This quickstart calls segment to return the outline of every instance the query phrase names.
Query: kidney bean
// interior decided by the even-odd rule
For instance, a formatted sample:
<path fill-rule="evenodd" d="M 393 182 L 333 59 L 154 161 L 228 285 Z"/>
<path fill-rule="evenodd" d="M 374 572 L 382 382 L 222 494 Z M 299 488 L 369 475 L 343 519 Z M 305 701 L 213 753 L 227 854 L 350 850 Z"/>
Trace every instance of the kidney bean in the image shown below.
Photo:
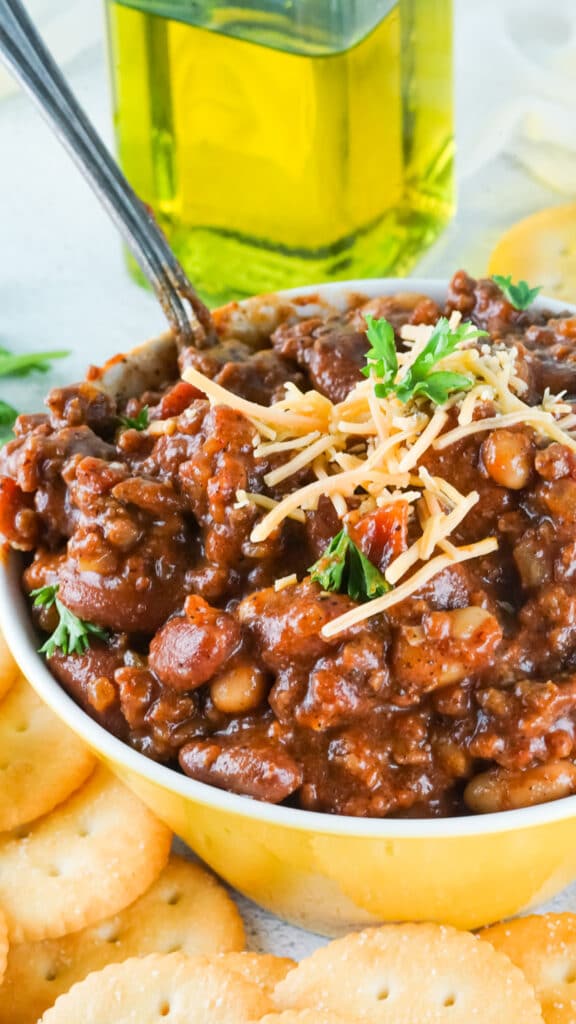
<path fill-rule="evenodd" d="M 207 740 L 197 740 L 183 747 L 179 756 L 180 765 L 185 773 L 196 780 L 239 794 L 272 803 L 280 803 L 300 787 L 303 777 L 302 769 L 286 751 L 273 744 L 232 742 L 218 736 Z"/>
<path fill-rule="evenodd" d="M 230 615 L 212 607 L 200 597 L 191 596 L 186 600 L 185 610 L 186 614 L 173 617 L 157 632 L 150 645 L 150 666 L 164 684 L 174 689 L 182 691 L 194 689 L 211 679 L 240 644 L 240 629 L 235 619 Z"/>

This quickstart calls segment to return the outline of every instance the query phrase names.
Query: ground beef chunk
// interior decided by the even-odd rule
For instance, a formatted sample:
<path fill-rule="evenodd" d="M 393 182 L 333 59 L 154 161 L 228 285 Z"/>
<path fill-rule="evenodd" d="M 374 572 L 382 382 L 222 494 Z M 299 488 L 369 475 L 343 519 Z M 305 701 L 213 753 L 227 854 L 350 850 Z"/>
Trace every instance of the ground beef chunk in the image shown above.
<path fill-rule="evenodd" d="M 127 722 L 121 711 L 119 694 L 115 679 L 115 672 L 124 665 L 127 648 L 126 638 L 118 635 L 111 644 L 96 642 L 82 655 L 74 654 L 66 655 L 58 651 L 49 659 L 49 667 L 60 681 L 65 689 L 90 716 L 115 735 L 123 739 L 128 738 L 129 730 Z"/>
<path fill-rule="evenodd" d="M 68 499 L 64 476 L 66 468 L 70 463 L 87 455 L 105 461 L 114 457 L 115 451 L 113 446 L 104 441 L 87 426 L 66 427 L 54 432 L 47 423 L 41 423 L 28 434 L 18 436 L 16 440 L 8 443 L 0 452 L 0 479 L 7 477 L 16 484 L 21 494 L 28 497 L 20 500 L 36 513 L 34 524 L 35 535 L 41 538 L 43 545 L 56 547 L 63 537 L 69 536 L 74 530 L 76 517 Z M 29 549 L 30 545 L 26 543 L 26 530 L 32 522 L 26 517 L 24 530 L 21 537 L 21 546 Z M 18 533 L 18 524 L 14 522 L 13 526 Z"/>
<path fill-rule="evenodd" d="M 193 694 L 179 693 L 162 685 L 158 678 L 137 659 L 131 659 L 134 663 L 116 669 L 115 682 L 118 689 L 120 707 L 129 731 L 129 742 L 138 750 L 154 760 L 169 763 L 177 758 L 178 750 L 201 730 L 197 703 Z"/>
<path fill-rule="evenodd" d="M 460 312 L 463 318 L 472 320 L 477 326 L 499 337 L 504 336 L 515 330 L 526 318 L 522 311 L 517 311 L 506 298 L 496 283 L 490 279 L 482 279 L 478 281 L 470 277 L 463 271 L 459 271 L 453 277 L 450 283 L 446 304 L 446 312 L 448 316 L 455 311 Z"/>
<path fill-rule="evenodd" d="M 527 384 L 526 401 L 539 401 L 547 387 L 554 393 L 566 390 L 570 396 L 576 396 L 576 317 L 568 313 L 562 317 L 556 317 L 534 308 L 523 311 L 516 310 L 508 301 L 494 281 L 487 279 L 476 281 L 461 270 L 454 275 L 450 284 L 446 306 L 447 315 L 454 311 L 460 312 L 465 319 L 470 319 L 478 326 L 517 350 L 517 373 Z"/>
<path fill-rule="evenodd" d="M 240 621 L 257 639 L 263 662 L 273 670 L 286 668 L 296 663 L 320 657 L 340 642 L 340 638 L 335 641 L 326 641 L 320 634 L 323 626 L 353 606 L 349 598 L 338 594 L 323 594 L 316 583 L 305 583 L 276 592 L 272 589 L 259 591 L 243 600 L 238 610 Z"/>
<path fill-rule="evenodd" d="M 280 358 L 276 353 L 270 350 L 264 350 L 253 355 L 250 360 L 242 362 L 230 362 L 224 365 L 215 378 L 216 382 L 230 391 L 258 404 L 268 405 L 285 397 L 285 386 L 288 382 L 303 390 L 307 390 L 307 382 L 304 374 L 288 361 Z"/>
<path fill-rule="evenodd" d="M 523 342 L 527 352 L 526 359 L 530 362 L 535 380 L 536 392 L 541 395 L 547 387 L 555 394 L 565 390 L 571 398 L 576 397 L 576 316 L 568 315 L 561 318 L 550 318 L 545 325 L 533 324 L 525 332 Z"/>
<path fill-rule="evenodd" d="M 307 370 L 315 388 L 335 402 L 342 401 L 360 378 L 360 372 L 365 363 L 365 359 L 369 346 L 365 333 L 353 330 L 347 325 L 342 325 L 337 331 L 319 317 L 288 328 L 278 328 L 273 339 L 274 345 L 283 356 L 293 359 Z"/>
<path fill-rule="evenodd" d="M 545 762 L 551 757 L 568 757 L 574 751 L 574 732 L 569 717 L 576 708 L 576 677 L 566 675 L 554 683 L 550 681 L 523 680 L 509 690 L 488 688 L 477 693 L 475 700 L 483 712 L 474 735 L 469 744 L 470 753 L 475 757 L 487 761 L 494 761 L 505 768 L 522 770 L 535 762 Z"/>
<path fill-rule="evenodd" d="M 215 378 L 226 364 L 239 364 L 249 361 L 254 354 L 252 347 L 240 341 L 234 340 L 221 342 L 207 348 L 199 349 L 192 347 L 185 348 L 181 353 L 179 359 L 179 366 L 182 373 L 189 367 L 196 369 L 211 379 Z"/>
<path fill-rule="evenodd" d="M 106 572 L 99 561 L 102 547 L 99 537 L 86 536 L 78 531 L 73 555 L 62 564 L 59 573 L 60 594 L 62 602 L 79 617 L 105 628 L 135 633 L 152 634 L 181 603 L 185 592 L 187 538 L 185 534 L 175 538 L 169 528 L 156 527 L 150 530 L 146 540 L 127 556 L 123 555 L 115 559 L 105 545 Z M 100 563 L 98 568 L 85 570 L 81 568 L 84 560 Z"/>
<path fill-rule="evenodd" d="M 305 691 L 301 700 L 294 705 L 293 714 L 298 724 L 314 731 L 323 731 L 353 723 L 355 719 L 367 717 L 378 708 L 383 696 L 389 689 L 389 675 L 386 660 L 387 638 L 376 630 L 366 636 L 352 640 L 342 645 L 336 654 L 319 658 L 309 673 Z"/>
<path fill-rule="evenodd" d="M 275 349 L 283 358 L 299 365 L 307 372 L 314 388 L 326 395 L 334 402 L 342 401 L 357 382 L 362 379 L 361 371 L 366 362 L 366 354 L 370 346 L 366 336 L 366 314 L 387 318 L 398 333 L 403 323 L 434 323 L 439 314 L 438 307 L 427 298 L 408 293 L 404 296 L 382 298 L 363 303 L 341 315 L 328 318 L 317 316 L 296 323 L 288 322 L 279 326 L 272 336 L 272 343 Z"/>
<path fill-rule="evenodd" d="M 99 435 L 112 434 L 118 424 L 116 402 L 101 389 L 87 381 L 77 385 L 53 389 L 48 397 L 47 404 L 50 411 L 50 422 L 54 428 L 75 427 L 86 425 Z"/>
<path fill-rule="evenodd" d="M 34 509 L 33 497 L 24 493 L 17 483 L 10 476 L 0 476 L 0 532 L 6 540 L 13 548 L 23 551 L 33 551 L 40 539 L 40 527 L 39 518 Z"/>
<path fill-rule="evenodd" d="M 493 614 L 480 607 L 471 607 L 449 611 L 431 611 L 423 614 L 420 625 L 403 625 L 396 630 L 392 654 L 392 669 L 397 686 L 401 692 L 418 694 L 457 682 L 461 682 L 489 669 L 493 664 L 503 635 L 501 626 Z"/>
<path fill-rule="evenodd" d="M 250 535 L 258 513 L 254 507 L 241 505 L 237 500 L 238 491 L 252 492 L 261 489 L 265 466 L 257 467 L 254 452 L 255 430 L 243 415 L 220 405 L 206 415 L 202 427 L 178 471 L 178 484 L 190 511 L 199 526 L 204 558 L 198 567 L 190 570 L 187 585 L 209 601 L 218 600 L 224 592 L 236 592 L 242 581 L 258 563 L 282 549 L 282 537 L 273 537 L 263 544 L 251 544 Z"/>

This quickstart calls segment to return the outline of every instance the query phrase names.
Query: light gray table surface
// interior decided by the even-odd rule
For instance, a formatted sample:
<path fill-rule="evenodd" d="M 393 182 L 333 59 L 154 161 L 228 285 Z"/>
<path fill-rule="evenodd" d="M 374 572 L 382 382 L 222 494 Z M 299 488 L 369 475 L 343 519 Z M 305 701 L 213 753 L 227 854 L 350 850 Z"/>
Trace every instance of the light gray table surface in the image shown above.
<path fill-rule="evenodd" d="M 507 225 L 538 208 L 576 197 L 576 3 L 572 0 L 552 0 L 545 6 L 538 0 L 457 0 L 456 36 L 460 207 L 454 223 L 417 269 L 424 276 L 445 276 L 462 264 L 474 273 L 482 273 L 495 240 Z M 163 330 L 163 317 L 153 298 L 127 278 L 116 233 L 83 181 L 35 111 L 0 71 L 0 342 L 22 351 L 37 347 L 71 349 L 72 355 L 50 376 L 50 383 L 63 383 L 82 376 L 86 367 Z M 97 0 L 30 0 L 29 9 L 42 21 L 50 41 L 85 106 L 106 139 L 111 140 L 109 99 L 104 57 L 102 15 Z M 240 898 L 252 948 L 302 958 L 324 940 L 286 925 Z M 0 396 L 22 409 L 38 408 L 47 384 L 45 377 L 16 382 L 1 381 Z M 576 909 L 575 885 L 559 896 L 550 907 Z M 494 51 L 490 60 L 481 59 L 489 47 Z"/>

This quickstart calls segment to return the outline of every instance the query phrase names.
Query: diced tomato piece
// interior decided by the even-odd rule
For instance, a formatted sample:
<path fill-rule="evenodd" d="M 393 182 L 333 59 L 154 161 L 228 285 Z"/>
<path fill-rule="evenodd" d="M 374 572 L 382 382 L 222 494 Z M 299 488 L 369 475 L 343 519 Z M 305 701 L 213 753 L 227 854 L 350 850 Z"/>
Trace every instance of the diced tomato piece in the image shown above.
<path fill-rule="evenodd" d="M 409 506 L 407 502 L 397 501 L 367 514 L 360 519 L 351 529 L 351 533 L 354 540 L 372 563 L 384 571 L 391 562 L 407 548 Z"/>
<path fill-rule="evenodd" d="M 158 418 L 162 419 L 166 419 L 180 415 L 193 401 L 204 397 L 203 393 L 198 389 L 192 385 L 184 381 L 180 381 L 163 396 L 158 407 Z"/>

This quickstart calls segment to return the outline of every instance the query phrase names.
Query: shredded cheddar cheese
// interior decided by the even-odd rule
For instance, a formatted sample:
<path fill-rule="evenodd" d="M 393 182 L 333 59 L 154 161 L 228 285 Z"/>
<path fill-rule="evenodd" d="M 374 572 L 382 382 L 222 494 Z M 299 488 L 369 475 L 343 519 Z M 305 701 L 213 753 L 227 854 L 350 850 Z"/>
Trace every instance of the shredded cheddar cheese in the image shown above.
<path fill-rule="evenodd" d="M 319 438 L 290 460 L 267 474 L 263 479 L 267 486 L 272 487 L 286 479 L 315 460 L 320 455 L 324 452 L 331 446 L 332 440 L 330 436 L 324 436 Z"/>
<path fill-rule="evenodd" d="M 477 420 L 466 426 L 460 426 L 446 433 L 434 442 L 434 447 L 438 449 L 444 449 L 465 438 L 479 432 L 484 432 L 520 424 L 532 425 L 536 431 L 553 440 L 560 442 L 576 452 L 576 440 L 572 437 L 556 423 L 551 413 L 539 409 L 526 406 L 521 412 L 511 413 L 493 417 Z"/>
<path fill-rule="evenodd" d="M 407 581 L 388 593 L 365 604 L 357 607 L 333 620 L 322 628 L 322 635 L 327 638 L 334 636 L 371 617 L 381 614 L 394 605 L 410 597 L 415 591 L 420 589 L 441 572 L 452 565 L 489 554 L 497 549 L 498 545 L 496 538 L 488 538 L 475 544 L 453 549 L 449 553 L 436 556 L 410 577 Z"/>
<path fill-rule="evenodd" d="M 293 394 L 289 392 L 289 397 L 281 402 L 269 407 L 263 406 L 231 393 L 193 367 L 188 367 L 183 374 L 183 379 L 203 392 L 214 405 L 224 405 L 242 413 L 250 419 L 269 426 L 290 431 L 309 433 L 311 429 L 327 429 L 326 407 L 327 399 L 315 392 Z M 315 404 L 311 396 L 316 396 L 318 400 Z M 293 411 L 300 406 L 300 411 Z"/>
<path fill-rule="evenodd" d="M 277 593 L 289 587 L 294 585 L 298 583 L 297 575 L 293 573 L 286 576 L 280 578 L 275 581 L 274 585 L 274 589 Z"/>
<path fill-rule="evenodd" d="M 282 484 L 281 496 L 238 491 L 236 508 L 251 506 L 261 511 L 249 538 L 254 545 L 265 542 L 289 518 L 305 523 L 306 512 L 317 509 L 321 498 L 329 498 L 344 528 L 353 509 L 361 515 L 400 501 L 407 503 L 413 524 L 422 531 L 416 540 L 387 566 L 385 579 L 394 589 L 349 611 L 325 626 L 322 633 L 327 639 L 405 600 L 450 566 L 494 552 L 499 544 L 493 536 L 468 545 L 456 545 L 451 538 L 478 502 L 478 492 L 464 494 L 442 477 L 430 473 L 422 461 L 431 450 L 442 451 L 476 434 L 521 424 L 531 427 L 538 436 L 562 443 L 576 452 L 576 440 L 569 431 L 576 430 L 576 415 L 563 396 L 546 392 L 540 406 L 529 406 L 524 400 L 528 385 L 517 375 L 516 349 L 468 342 L 439 361 L 435 368 L 468 376 L 473 382 L 470 390 L 451 395 L 443 406 L 435 406 L 427 399 L 416 397 L 403 404 L 393 391 L 381 398 L 375 394 L 373 378 L 359 381 L 344 400 L 336 404 L 314 390 L 303 393 L 292 382 L 285 385 L 285 396 L 268 408 L 235 395 L 191 367 L 185 370 L 183 378 L 203 392 L 212 405 L 225 405 L 247 416 L 255 428 L 254 453 L 256 460 L 273 460 L 262 481 L 270 491 Z M 434 327 L 426 325 L 404 325 L 400 331 L 406 350 L 396 353 L 402 374 L 412 364 L 429 340 Z M 290 479 L 307 468 L 309 482 L 289 488 Z M 277 591 L 298 582 L 294 574 L 275 581 Z M 162 427 L 153 423 L 154 433 L 174 431 L 173 420 Z M 455 312 L 450 319 L 451 330 L 457 328 L 462 316 Z"/>
<path fill-rule="evenodd" d="M 234 508 L 239 509 L 249 507 L 252 505 L 258 506 L 264 509 L 268 509 L 275 510 L 279 504 L 269 497 L 258 493 L 251 493 L 243 490 L 239 490 L 235 493 L 237 499 Z M 286 518 L 290 517 L 300 522 L 305 522 L 305 517 L 302 511 L 296 509 L 287 514 Z"/>

